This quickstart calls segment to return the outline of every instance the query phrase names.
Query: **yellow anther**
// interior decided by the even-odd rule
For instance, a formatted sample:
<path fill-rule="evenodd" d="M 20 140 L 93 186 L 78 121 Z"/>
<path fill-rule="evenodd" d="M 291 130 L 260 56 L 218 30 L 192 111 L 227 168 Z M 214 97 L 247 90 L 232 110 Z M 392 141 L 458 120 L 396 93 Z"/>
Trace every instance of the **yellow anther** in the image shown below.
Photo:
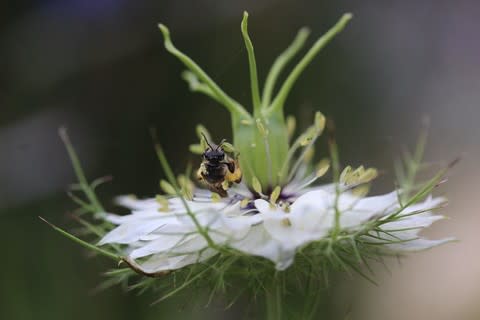
<path fill-rule="evenodd" d="M 290 220 L 291 219 L 285 218 L 281 220 L 282 225 L 286 227 L 288 227 L 292 226 L 292 224 Z"/>
<path fill-rule="evenodd" d="M 361 177 L 361 180 L 363 180 L 366 182 L 372 181 L 374 179 L 378 176 L 378 171 L 374 168 L 368 168 L 363 174 Z"/>
<path fill-rule="evenodd" d="M 161 180 L 160 183 L 160 188 L 167 194 L 171 195 L 175 195 L 176 193 L 175 189 L 174 188 L 170 183 L 165 180 Z"/>
<path fill-rule="evenodd" d="M 223 142 L 222 147 L 224 150 L 225 151 L 229 153 L 233 153 L 235 152 L 235 148 L 234 147 L 231 143 L 225 142 Z"/>
<path fill-rule="evenodd" d="M 257 177 L 254 176 L 252 179 L 252 186 L 255 192 L 259 194 L 263 193 L 262 192 L 261 184 Z"/>
<path fill-rule="evenodd" d="M 288 117 L 287 115 L 286 122 L 287 132 L 289 139 L 292 137 L 295 131 L 296 127 L 296 118 L 290 115 Z"/>
<path fill-rule="evenodd" d="M 240 208 L 245 208 L 249 205 L 250 201 L 250 199 L 246 198 L 245 198 L 241 200 L 240 204 Z"/>
<path fill-rule="evenodd" d="M 313 158 L 315 153 L 315 149 L 312 147 L 313 148 L 308 148 L 305 153 L 303 158 L 303 162 L 306 164 L 309 164 Z"/>
<path fill-rule="evenodd" d="M 212 202 L 216 203 L 220 201 L 221 200 L 221 196 L 217 193 L 212 192 L 211 196 Z"/>
<path fill-rule="evenodd" d="M 316 177 L 320 178 L 321 177 L 325 175 L 328 171 L 330 167 L 330 160 L 328 159 L 322 159 L 318 164 L 317 166 Z"/>
<path fill-rule="evenodd" d="M 191 144 L 189 147 L 189 151 L 195 154 L 202 154 L 204 152 L 205 148 L 202 144 Z"/>
<path fill-rule="evenodd" d="M 368 183 L 374 179 L 378 176 L 378 172 L 375 168 L 371 168 L 365 169 L 364 166 L 360 166 L 354 170 L 349 166 L 342 171 L 340 178 L 340 181 L 346 185 L 356 185 Z"/>
<path fill-rule="evenodd" d="M 270 196 L 270 202 L 271 204 L 275 204 L 277 201 L 281 193 L 281 188 L 280 186 L 276 186 L 272 192 Z"/>
<path fill-rule="evenodd" d="M 320 112 L 316 112 L 315 115 L 315 119 L 314 124 L 318 134 L 320 134 L 324 130 L 326 122 L 326 119 L 324 115 Z"/>
<path fill-rule="evenodd" d="M 290 211 L 290 204 L 287 202 L 282 201 L 279 204 L 279 206 L 285 213 L 289 213 Z"/>
<path fill-rule="evenodd" d="M 340 175 L 340 182 L 341 182 L 345 183 L 347 179 L 349 179 L 350 176 L 352 171 L 352 167 L 350 166 L 346 166 Z"/>
<path fill-rule="evenodd" d="M 156 202 L 160 205 L 160 208 L 157 210 L 163 212 L 168 212 L 169 210 L 169 204 L 168 199 L 163 196 L 159 195 L 158 194 L 155 198 Z"/>
<path fill-rule="evenodd" d="M 364 184 L 357 187 L 352 190 L 352 194 L 358 197 L 365 197 L 368 193 L 370 189 L 370 187 L 368 184 Z"/>
<path fill-rule="evenodd" d="M 179 175 L 177 179 L 179 184 L 181 188 L 182 194 L 184 195 L 187 200 L 192 200 L 193 198 L 194 185 L 190 179 L 189 179 L 184 175 Z"/>

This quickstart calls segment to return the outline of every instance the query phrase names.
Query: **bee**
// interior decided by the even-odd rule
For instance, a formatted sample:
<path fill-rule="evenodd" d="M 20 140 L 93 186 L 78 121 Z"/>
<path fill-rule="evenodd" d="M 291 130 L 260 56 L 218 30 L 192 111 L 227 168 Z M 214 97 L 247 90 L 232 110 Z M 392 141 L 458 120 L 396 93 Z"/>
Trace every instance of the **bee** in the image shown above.
<path fill-rule="evenodd" d="M 238 156 L 235 156 L 235 159 L 227 155 L 222 146 L 227 140 L 222 140 L 219 145 L 211 144 L 203 134 L 202 134 L 208 146 L 202 154 L 202 162 L 197 172 L 197 178 L 205 183 L 209 190 L 218 194 L 222 197 L 227 197 L 226 189 L 233 183 L 240 183 L 242 178 L 242 173 L 238 163 Z"/>

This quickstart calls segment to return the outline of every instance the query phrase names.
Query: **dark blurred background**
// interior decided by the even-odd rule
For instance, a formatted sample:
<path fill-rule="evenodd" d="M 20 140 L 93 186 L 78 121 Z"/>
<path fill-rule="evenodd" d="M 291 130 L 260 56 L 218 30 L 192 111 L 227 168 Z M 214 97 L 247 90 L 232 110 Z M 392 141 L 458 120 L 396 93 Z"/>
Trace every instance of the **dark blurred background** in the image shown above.
<path fill-rule="evenodd" d="M 193 315 L 184 308 L 184 301 L 177 299 L 150 307 L 155 296 L 124 293 L 118 286 L 96 294 L 92 292 L 102 279 L 101 273 L 112 266 L 108 260 L 90 259 L 82 249 L 56 233 L 38 219 L 39 215 L 67 228 L 75 226 L 66 216 L 74 207 L 65 194 L 68 184 L 75 180 L 67 155 L 56 131 L 61 126 L 67 127 L 90 179 L 112 174 L 114 181 L 98 189 L 107 208 L 113 208 L 111 200 L 115 194 L 135 193 L 142 196 L 150 196 L 158 192 L 158 181 L 162 174 L 154 154 L 148 128 L 157 127 L 161 141 L 176 171 L 184 170 L 188 162 L 198 165 L 198 159 L 190 155 L 187 146 L 195 140 L 194 125 L 204 123 L 217 139 L 231 137 L 228 113 L 206 97 L 191 93 L 179 76 L 183 66 L 164 50 L 157 23 L 162 22 L 170 28 L 175 44 L 199 63 L 228 93 L 249 106 L 249 95 L 247 59 L 239 28 L 243 9 L 250 12 L 249 28 L 255 47 L 260 78 L 264 78 L 274 58 L 288 45 L 299 28 L 306 25 L 312 29 L 310 44 L 345 12 L 353 12 L 355 17 L 346 30 L 325 49 L 300 78 L 287 103 L 287 113 L 296 115 L 301 128 L 309 124 L 313 111 L 319 110 L 335 120 L 343 162 L 355 165 L 364 164 L 384 170 L 377 192 L 385 192 L 393 187 L 393 159 L 401 154 L 403 146 L 413 146 L 422 128 L 422 117 L 430 118 L 427 160 L 433 162 L 449 161 L 461 154 L 463 161 L 449 173 L 449 182 L 439 190 L 450 198 L 450 206 L 443 211 L 452 219 L 438 223 L 428 234 L 433 237 L 456 236 L 462 241 L 409 257 L 400 264 L 391 262 L 391 274 L 382 267 L 377 270 L 378 287 L 356 277 L 343 279 L 332 290 L 331 307 L 336 318 L 373 319 L 480 319 L 480 279 L 479 194 L 480 128 L 480 3 L 476 1 L 266 1 L 64 0 L 39 1 L 1 1 L 0 7 L 0 239 L 4 249 L 0 270 L 0 319 L 157 319 L 168 316 L 187 318 L 208 318 L 210 309 L 218 320 L 227 317 L 220 306 L 209 309 L 199 308 Z"/>

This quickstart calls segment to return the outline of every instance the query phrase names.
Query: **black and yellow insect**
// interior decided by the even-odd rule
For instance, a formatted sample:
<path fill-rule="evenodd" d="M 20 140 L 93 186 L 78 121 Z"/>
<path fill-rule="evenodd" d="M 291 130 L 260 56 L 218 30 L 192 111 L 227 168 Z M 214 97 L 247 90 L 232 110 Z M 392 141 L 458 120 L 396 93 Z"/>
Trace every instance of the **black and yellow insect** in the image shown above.
<path fill-rule="evenodd" d="M 226 141 L 224 140 L 218 145 L 211 144 L 204 135 L 205 142 L 208 146 L 202 154 L 202 162 L 197 172 L 197 178 L 205 183 L 209 190 L 218 194 L 222 197 L 227 197 L 226 189 L 233 183 L 240 183 L 242 178 L 242 173 L 238 163 L 237 157 L 233 158 L 227 155 L 222 146 Z"/>

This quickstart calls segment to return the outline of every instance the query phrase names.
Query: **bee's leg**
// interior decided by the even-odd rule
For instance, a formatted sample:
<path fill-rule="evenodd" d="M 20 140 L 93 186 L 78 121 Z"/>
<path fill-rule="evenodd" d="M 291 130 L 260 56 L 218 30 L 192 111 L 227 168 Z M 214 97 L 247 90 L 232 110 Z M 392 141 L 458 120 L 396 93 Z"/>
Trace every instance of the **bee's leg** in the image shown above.
<path fill-rule="evenodd" d="M 217 193 L 219 195 L 223 198 L 227 197 L 228 195 L 227 191 L 223 189 L 222 185 L 220 184 L 216 184 L 214 185 L 209 185 L 209 189 L 213 192 Z"/>
<path fill-rule="evenodd" d="M 218 190 L 217 193 L 223 198 L 224 198 L 228 197 L 228 195 L 227 191 L 226 191 L 222 188 Z"/>

